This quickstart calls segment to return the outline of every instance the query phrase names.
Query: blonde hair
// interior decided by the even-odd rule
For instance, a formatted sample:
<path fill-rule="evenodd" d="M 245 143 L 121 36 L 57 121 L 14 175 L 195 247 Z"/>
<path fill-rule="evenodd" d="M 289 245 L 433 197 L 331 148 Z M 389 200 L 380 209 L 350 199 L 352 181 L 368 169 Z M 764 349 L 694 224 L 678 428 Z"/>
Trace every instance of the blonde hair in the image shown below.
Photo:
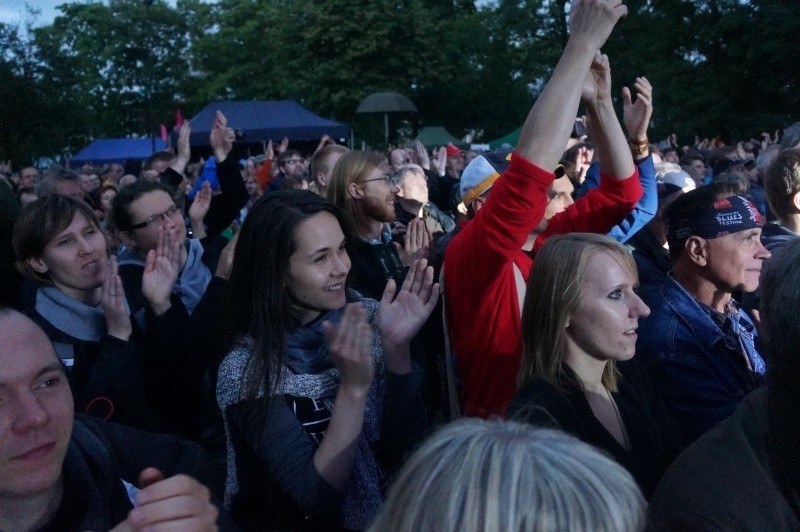
<path fill-rule="evenodd" d="M 559 530 L 582 531 L 637 531 L 643 529 L 645 522 L 645 501 L 635 481 L 623 467 L 592 447 L 565 433 L 510 421 L 464 418 L 446 426 L 427 440 L 405 465 L 389 492 L 387 501 L 370 531 L 410 532 L 420 530 L 439 532 L 518 532 Z"/>
<path fill-rule="evenodd" d="M 368 225 L 367 218 L 350 195 L 349 186 L 353 183 L 359 183 L 368 177 L 370 173 L 386 161 L 385 155 L 372 151 L 350 151 L 342 155 L 334 167 L 328 187 L 328 200 L 343 210 L 355 228 L 359 229 Z"/>
<path fill-rule="evenodd" d="M 633 258 L 623 245 L 604 235 L 585 233 L 571 233 L 550 238 L 537 254 L 528 284 L 522 315 L 523 358 L 518 376 L 518 386 L 533 378 L 539 378 L 560 389 L 563 381 L 562 366 L 567 356 L 567 322 L 579 303 L 589 261 L 595 253 L 606 252 L 618 259 L 634 278 L 638 280 L 638 272 Z M 608 360 L 602 378 L 603 385 L 610 391 L 617 391 L 617 376 L 614 361 Z"/>

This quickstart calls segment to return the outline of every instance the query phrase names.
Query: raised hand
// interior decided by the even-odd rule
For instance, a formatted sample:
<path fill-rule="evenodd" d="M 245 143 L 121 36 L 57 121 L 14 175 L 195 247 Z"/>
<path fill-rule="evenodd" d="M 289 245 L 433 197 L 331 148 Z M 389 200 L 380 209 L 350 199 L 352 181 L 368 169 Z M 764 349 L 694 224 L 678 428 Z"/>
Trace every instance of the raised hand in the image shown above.
<path fill-rule="evenodd" d="M 399 292 L 393 279 L 388 282 L 379 305 L 377 323 L 384 347 L 384 354 L 387 359 L 387 368 L 390 363 L 390 350 L 407 346 L 412 337 L 418 332 L 433 310 L 438 300 L 439 292 L 439 285 L 433 283 L 433 267 L 427 265 L 427 260 L 423 259 L 413 263 L 408 272 Z"/>
<path fill-rule="evenodd" d="M 236 246 L 239 234 L 238 231 L 229 242 L 225 246 L 220 254 L 220 256 L 215 274 L 215 276 L 228 280 L 232 267 Z"/>
<path fill-rule="evenodd" d="M 108 335 L 128 342 L 132 333 L 132 324 L 130 318 L 130 311 L 126 301 L 125 295 L 121 280 L 118 274 L 118 266 L 116 258 L 112 254 L 105 269 L 105 276 L 101 291 L 101 302 L 106 322 Z"/>
<path fill-rule="evenodd" d="M 284 152 L 288 149 L 289 144 L 289 140 L 288 137 L 284 137 L 281 142 L 277 149 L 277 153 L 280 154 Z"/>
<path fill-rule="evenodd" d="M 582 100 L 590 111 L 603 103 L 611 102 L 611 81 L 610 64 L 607 55 L 598 52 L 593 60 L 586 77 L 582 91 Z"/>
<path fill-rule="evenodd" d="M 163 315 L 171 306 L 171 293 L 180 272 L 181 244 L 175 227 L 167 228 L 159 226 L 157 232 L 157 241 L 156 248 L 149 251 L 146 260 L 145 268 L 142 278 L 142 292 L 156 316 Z"/>
<path fill-rule="evenodd" d="M 371 351 L 373 338 L 372 328 L 368 322 L 366 311 L 361 303 L 351 303 L 345 306 L 341 319 L 337 327 L 326 321 L 322 324 L 327 340 L 328 347 L 332 355 L 333 361 L 340 373 L 340 388 L 359 396 L 365 395 L 370 388 L 374 375 L 374 363 Z"/>
<path fill-rule="evenodd" d="M 395 247 L 398 253 L 400 259 L 404 266 L 410 267 L 416 261 L 422 259 L 430 259 L 432 252 L 432 243 L 433 239 L 431 234 L 422 218 L 417 217 L 411 220 L 406 228 L 402 248 L 399 244 L 395 243 Z"/>
<path fill-rule="evenodd" d="M 126 519 L 112 530 L 112 532 L 130 532 L 144 530 L 196 531 L 201 532 L 217 530 L 216 522 L 219 511 L 211 501 L 209 490 L 198 481 L 186 475 L 178 475 L 165 479 L 160 471 L 154 468 L 146 468 L 140 475 L 139 482 L 142 489 L 135 495 L 136 507 L 130 511 Z"/>
<path fill-rule="evenodd" d="M 619 0 L 574 0 L 571 5 L 569 17 L 570 40 L 576 39 L 592 50 L 599 50 L 603 45 L 611 33 L 618 20 L 627 14 L 627 7 Z"/>
<path fill-rule="evenodd" d="M 210 143 L 214 154 L 218 162 L 224 161 L 232 148 L 232 142 L 228 137 L 228 124 L 227 119 L 221 111 L 217 111 L 215 117 L 215 121 L 210 134 Z"/>
<path fill-rule="evenodd" d="M 183 173 L 183 171 L 190 160 L 191 156 L 190 141 L 191 128 L 187 119 L 180 128 L 177 143 L 177 154 L 176 165 L 180 165 L 180 169 L 179 173 Z"/>
<path fill-rule="evenodd" d="M 430 159 L 427 150 L 423 144 L 417 139 L 414 144 L 414 149 L 418 163 L 422 168 L 426 170 L 430 170 Z"/>
<path fill-rule="evenodd" d="M 205 181 L 200 189 L 197 193 L 189 209 L 189 217 L 193 230 L 195 238 L 203 238 L 205 235 L 205 229 L 203 225 L 203 221 L 209 210 L 211 201 L 213 194 L 210 183 L 211 182 Z"/>
<path fill-rule="evenodd" d="M 441 147 L 438 151 L 434 153 L 435 157 L 433 164 L 437 172 L 440 176 L 444 176 L 446 172 L 447 155 L 445 147 Z"/>
<path fill-rule="evenodd" d="M 635 143 L 643 143 L 648 140 L 647 133 L 648 128 L 653 109 L 652 92 L 652 87 L 649 81 L 644 77 L 637 77 L 634 86 L 636 93 L 636 102 L 632 101 L 631 90 L 627 87 L 622 88 L 623 104 L 623 121 L 628 134 L 629 140 Z"/>
<path fill-rule="evenodd" d="M 265 161 L 270 161 L 274 159 L 274 151 L 273 144 L 272 140 L 270 140 L 264 145 L 264 149 Z"/>

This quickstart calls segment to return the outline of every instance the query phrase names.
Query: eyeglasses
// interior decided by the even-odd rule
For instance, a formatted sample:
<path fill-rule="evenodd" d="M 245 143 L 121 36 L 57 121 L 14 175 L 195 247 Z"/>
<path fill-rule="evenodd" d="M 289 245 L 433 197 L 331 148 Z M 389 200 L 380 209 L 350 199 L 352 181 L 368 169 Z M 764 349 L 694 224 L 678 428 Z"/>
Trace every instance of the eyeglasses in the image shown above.
<path fill-rule="evenodd" d="M 283 165 L 284 164 L 289 165 L 294 165 L 303 164 L 303 160 L 301 159 L 291 159 L 284 161 Z"/>
<path fill-rule="evenodd" d="M 379 181 L 383 181 L 391 186 L 396 186 L 399 181 L 399 175 L 394 173 L 390 174 L 385 174 L 382 176 L 377 178 L 367 179 L 360 182 L 365 183 Z"/>
<path fill-rule="evenodd" d="M 155 214 L 150 216 L 143 222 L 129 226 L 128 230 L 133 230 L 146 227 L 150 227 L 166 218 L 173 218 L 175 215 L 181 213 L 178 207 L 172 204 L 167 210 L 162 213 Z"/>

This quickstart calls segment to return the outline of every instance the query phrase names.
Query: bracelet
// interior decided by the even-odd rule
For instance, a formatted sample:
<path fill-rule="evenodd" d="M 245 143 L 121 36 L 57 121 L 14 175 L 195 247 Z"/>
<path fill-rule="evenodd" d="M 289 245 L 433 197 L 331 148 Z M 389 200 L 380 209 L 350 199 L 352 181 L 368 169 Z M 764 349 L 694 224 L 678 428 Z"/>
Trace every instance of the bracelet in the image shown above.
<path fill-rule="evenodd" d="M 641 142 L 633 141 L 635 140 L 628 139 L 629 144 L 631 151 L 634 156 L 643 156 L 649 153 L 649 140 L 647 139 Z"/>

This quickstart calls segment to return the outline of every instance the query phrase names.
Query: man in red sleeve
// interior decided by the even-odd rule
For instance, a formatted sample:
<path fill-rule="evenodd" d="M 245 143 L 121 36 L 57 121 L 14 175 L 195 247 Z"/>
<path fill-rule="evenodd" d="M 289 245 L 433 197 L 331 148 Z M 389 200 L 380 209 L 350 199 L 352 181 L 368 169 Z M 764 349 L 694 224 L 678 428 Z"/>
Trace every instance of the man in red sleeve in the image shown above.
<path fill-rule="evenodd" d="M 571 36 L 551 78 L 534 105 L 524 125 L 515 151 L 508 156 L 507 168 L 494 157 L 479 157 L 471 163 L 462 176 L 462 202 L 470 220 L 451 242 L 446 250 L 444 273 L 448 329 L 461 383 L 460 392 L 465 415 L 487 417 L 503 415 L 516 389 L 516 379 L 521 356 L 520 315 L 532 262 L 529 252 L 539 248 L 550 235 L 568 232 L 607 232 L 632 210 L 642 193 L 628 142 L 617 119 L 611 100 L 608 60 L 598 52 L 619 19 L 628 9 L 615 0 L 584 0 L 573 3 L 570 15 Z M 573 205 L 567 188 L 553 173 L 566 145 L 581 97 L 585 103 L 589 122 L 603 170 L 601 184 Z"/>

